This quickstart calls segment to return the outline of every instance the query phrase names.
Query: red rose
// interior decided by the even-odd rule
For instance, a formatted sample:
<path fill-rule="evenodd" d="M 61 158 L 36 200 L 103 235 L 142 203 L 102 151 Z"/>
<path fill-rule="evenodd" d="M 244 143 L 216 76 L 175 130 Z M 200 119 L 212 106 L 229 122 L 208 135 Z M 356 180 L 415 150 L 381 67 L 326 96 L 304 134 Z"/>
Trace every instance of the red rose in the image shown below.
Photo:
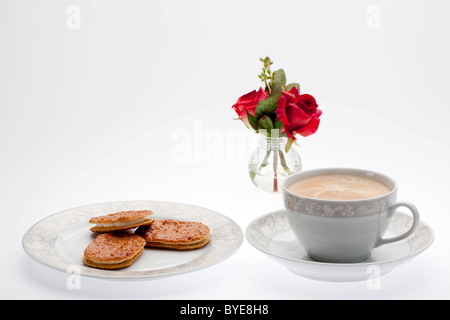
<path fill-rule="evenodd" d="M 320 122 L 319 118 L 322 113 L 322 111 L 318 109 L 318 106 L 314 97 L 310 95 L 306 94 L 299 95 L 299 90 L 295 86 L 288 92 L 283 92 L 278 101 L 276 112 L 277 116 L 284 126 L 282 132 L 286 132 L 289 138 L 296 140 L 295 135 L 299 134 L 304 137 L 314 134 L 317 130 Z"/>
<path fill-rule="evenodd" d="M 267 93 L 261 88 L 257 91 L 255 90 L 244 95 L 238 99 L 238 100 L 232 107 L 236 112 L 241 120 L 247 125 L 247 127 L 251 128 L 248 119 L 246 112 L 255 117 L 255 110 L 259 102 L 267 97 Z"/>

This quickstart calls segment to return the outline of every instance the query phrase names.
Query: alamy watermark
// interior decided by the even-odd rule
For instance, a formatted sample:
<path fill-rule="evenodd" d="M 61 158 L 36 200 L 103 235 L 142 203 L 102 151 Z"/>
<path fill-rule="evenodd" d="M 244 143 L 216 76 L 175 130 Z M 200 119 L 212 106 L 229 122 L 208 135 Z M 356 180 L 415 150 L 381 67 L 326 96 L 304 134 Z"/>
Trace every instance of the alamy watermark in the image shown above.
<path fill-rule="evenodd" d="M 80 30 L 81 28 L 81 10 L 79 6 L 77 5 L 72 4 L 67 7 L 66 12 L 67 13 L 66 26 L 68 30 Z"/>
<path fill-rule="evenodd" d="M 369 30 L 380 30 L 381 28 L 381 9 L 379 6 L 375 5 L 370 5 L 367 9 L 366 11 L 367 15 L 366 25 Z"/>
<path fill-rule="evenodd" d="M 215 128 L 205 128 L 203 121 L 194 121 L 190 127 L 186 128 L 179 128 L 174 130 L 171 135 L 171 162 L 176 165 L 191 164 L 195 165 L 202 164 L 222 164 L 220 165 L 240 164 L 248 162 L 249 152 L 256 148 L 255 135 L 257 134 L 249 135 L 248 130 L 240 129 L 228 129 L 222 130 Z"/>
<path fill-rule="evenodd" d="M 81 267 L 78 265 L 71 265 L 67 267 L 66 272 L 66 273 L 70 274 L 66 281 L 66 285 L 67 289 L 72 290 L 80 290 L 81 288 Z"/>
<path fill-rule="evenodd" d="M 370 290 L 379 289 L 381 289 L 381 280 L 380 282 L 381 276 L 381 270 L 379 266 L 375 265 L 369 265 L 366 270 L 366 273 L 369 274 L 369 275 L 366 281 L 367 288 Z"/>

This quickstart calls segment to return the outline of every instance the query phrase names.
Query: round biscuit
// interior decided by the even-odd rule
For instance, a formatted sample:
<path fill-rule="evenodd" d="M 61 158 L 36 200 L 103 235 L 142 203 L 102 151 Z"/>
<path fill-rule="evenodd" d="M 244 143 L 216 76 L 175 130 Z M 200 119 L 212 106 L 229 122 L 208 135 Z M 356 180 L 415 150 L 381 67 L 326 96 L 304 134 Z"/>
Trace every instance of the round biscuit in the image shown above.
<path fill-rule="evenodd" d="M 84 252 L 84 257 L 86 261 L 90 261 L 97 264 L 119 264 L 134 258 L 144 247 L 146 243 L 144 239 L 137 235 L 130 233 L 116 232 L 118 233 L 103 233 L 97 236 L 93 242 L 87 246 Z"/>
<path fill-rule="evenodd" d="M 149 210 L 142 210 L 138 211 L 123 211 L 105 215 L 91 218 L 88 222 L 94 224 L 106 223 L 123 222 L 140 219 L 144 218 L 152 214 L 153 214 L 153 212 Z"/>
<path fill-rule="evenodd" d="M 141 236 L 147 242 L 152 242 L 168 244 L 176 244 L 180 245 L 192 244 L 209 238 L 210 232 L 209 227 L 199 222 L 168 219 L 155 219 L 153 223 L 147 226 L 138 228 L 135 233 Z"/>

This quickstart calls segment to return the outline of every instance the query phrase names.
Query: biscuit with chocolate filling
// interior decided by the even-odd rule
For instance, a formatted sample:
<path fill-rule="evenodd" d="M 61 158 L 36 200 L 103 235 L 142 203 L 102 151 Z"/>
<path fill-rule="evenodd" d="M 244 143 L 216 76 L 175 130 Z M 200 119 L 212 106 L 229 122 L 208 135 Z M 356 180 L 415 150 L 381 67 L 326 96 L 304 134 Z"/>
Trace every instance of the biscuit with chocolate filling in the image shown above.
<path fill-rule="evenodd" d="M 206 245 L 210 240 L 210 232 L 209 227 L 199 222 L 174 220 L 170 219 L 162 219 L 160 220 L 154 220 L 152 224 L 137 229 L 135 233 L 141 236 L 146 242 L 146 247 L 171 249 L 176 250 L 190 250 L 200 248 Z"/>
<path fill-rule="evenodd" d="M 149 210 L 142 210 L 140 211 L 123 211 L 93 218 L 89 220 L 89 223 L 96 225 L 90 229 L 93 232 L 107 232 L 123 230 L 135 228 L 140 226 L 152 224 L 153 219 L 146 218 L 154 213 Z"/>
<path fill-rule="evenodd" d="M 113 233 L 103 233 L 97 236 L 95 240 L 86 248 L 84 252 L 83 261 L 86 265 L 97 268 L 111 270 L 124 268 L 132 265 L 135 261 L 142 253 L 146 243 L 144 239 L 137 235 L 130 233 L 117 232 Z"/>

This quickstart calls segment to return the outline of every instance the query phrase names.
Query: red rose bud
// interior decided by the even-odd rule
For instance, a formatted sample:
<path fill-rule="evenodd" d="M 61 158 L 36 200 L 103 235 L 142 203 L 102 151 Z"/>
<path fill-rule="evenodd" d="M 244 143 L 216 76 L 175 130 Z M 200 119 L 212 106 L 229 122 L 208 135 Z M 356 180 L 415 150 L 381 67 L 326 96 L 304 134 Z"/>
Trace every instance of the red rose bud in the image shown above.
<path fill-rule="evenodd" d="M 261 88 L 257 91 L 255 90 L 244 95 L 240 97 L 237 101 L 232 107 L 236 112 L 241 120 L 246 124 L 248 128 L 253 129 L 248 120 L 247 113 L 255 117 L 255 110 L 259 102 L 259 101 L 263 100 L 267 97 L 267 93 Z"/>

